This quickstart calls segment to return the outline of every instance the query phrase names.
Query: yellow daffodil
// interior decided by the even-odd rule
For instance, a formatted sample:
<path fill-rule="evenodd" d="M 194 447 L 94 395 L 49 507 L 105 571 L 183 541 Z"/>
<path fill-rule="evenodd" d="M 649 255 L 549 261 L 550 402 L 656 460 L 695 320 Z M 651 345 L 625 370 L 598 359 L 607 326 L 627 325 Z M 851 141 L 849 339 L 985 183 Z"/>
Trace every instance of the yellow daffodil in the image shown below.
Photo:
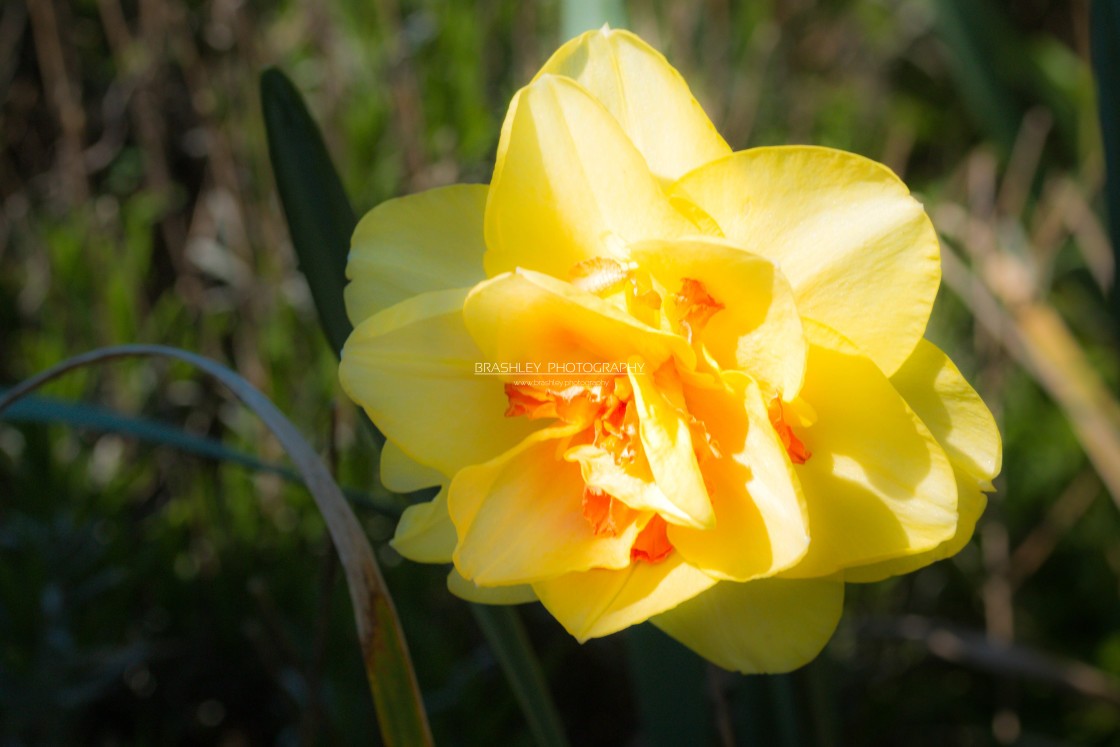
<path fill-rule="evenodd" d="M 386 436 L 381 479 L 393 490 L 442 485 L 436 499 L 405 511 L 392 545 L 404 556 L 422 562 L 453 563 L 448 587 L 462 597 L 492 604 L 538 600 L 581 642 L 647 620 L 722 667 L 748 672 L 786 671 L 818 654 L 839 621 L 845 582 L 868 582 L 903 573 L 957 552 L 970 537 L 1002 458 L 993 416 L 945 355 L 922 337 L 940 278 L 938 240 L 922 207 L 889 169 L 859 156 L 818 147 L 769 147 L 732 153 L 667 60 L 631 33 L 602 29 L 567 42 L 509 104 L 490 185 L 456 185 L 389 201 L 368 213 L 354 232 L 346 300 L 355 329 L 343 352 L 341 382 Z"/>

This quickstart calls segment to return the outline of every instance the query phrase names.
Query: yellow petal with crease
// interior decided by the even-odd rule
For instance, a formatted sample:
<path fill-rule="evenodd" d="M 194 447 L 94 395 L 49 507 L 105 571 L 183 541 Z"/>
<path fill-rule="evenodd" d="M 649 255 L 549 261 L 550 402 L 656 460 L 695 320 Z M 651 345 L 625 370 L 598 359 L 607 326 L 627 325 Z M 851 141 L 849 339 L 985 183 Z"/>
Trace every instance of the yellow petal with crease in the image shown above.
<path fill-rule="evenodd" d="M 508 402 L 501 382 L 494 377 L 475 376 L 475 365 L 483 357 L 465 328 L 462 309 L 467 289 L 421 294 L 372 316 L 354 330 L 343 349 L 339 374 L 343 388 L 353 400 L 363 406 L 379 429 L 413 458 L 450 477 L 464 466 L 484 462 L 519 442 L 537 426 L 522 418 L 514 419 L 503 417 Z"/>
<path fill-rule="evenodd" d="M 738 583 L 725 581 L 670 611 L 651 619 L 655 625 L 700 655 L 727 669 L 747 673 L 778 673 L 791 671 L 812 660 L 826 644 L 838 624 L 843 604 L 843 582 L 829 579 L 791 580 L 774 578 Z"/>
<path fill-rule="evenodd" d="M 635 523 L 615 537 L 596 535 L 582 513 L 583 482 L 578 465 L 564 461 L 557 452 L 570 429 L 551 428 L 533 434 L 522 443 L 490 462 L 461 470 L 451 482 L 448 505 L 460 541 L 454 555 L 455 566 L 466 579 L 483 586 L 531 583 L 594 567 L 620 568 L 630 564 L 630 548 L 639 530 Z"/>
<path fill-rule="evenodd" d="M 812 455 L 806 463 L 795 467 L 806 498 L 812 542 L 804 560 L 782 575 L 793 577 L 827 576 L 841 569 L 923 552 L 954 536 L 957 524 L 957 490 L 952 468 L 941 447 L 875 364 L 835 331 L 814 322 L 807 322 L 805 328 L 810 344 L 806 378 L 801 395 L 819 416 L 816 424 L 797 433 Z"/>
<path fill-rule="evenodd" d="M 720 367 L 744 371 L 776 388 L 787 401 L 796 396 L 803 378 L 807 348 L 796 303 L 788 281 L 770 260 L 746 252 L 726 240 L 698 238 L 670 241 L 645 241 L 631 247 L 632 258 L 669 293 L 678 292 L 685 277 L 700 281 L 713 299 L 726 308 L 714 314 L 697 336 Z"/>
<path fill-rule="evenodd" d="M 463 309 L 467 326 L 487 360 L 541 363 L 540 375 L 547 377 L 554 372 L 547 369 L 548 363 L 585 362 L 625 362 L 635 354 L 650 366 L 657 366 L 672 357 L 689 367 L 695 366 L 695 353 L 681 337 L 646 326 L 605 300 L 541 273 L 521 270 L 485 281 L 472 290 Z"/>
<path fill-rule="evenodd" d="M 928 564 L 956 554 L 967 544 L 986 505 L 986 497 L 982 491 L 991 489 L 991 480 L 1000 471 L 1002 454 L 1000 437 L 992 416 L 980 398 L 944 353 L 928 341 L 922 340 L 901 368 L 891 378 L 891 382 L 923 421 L 941 445 L 954 468 L 958 491 L 958 525 L 954 535 L 931 550 L 912 556 L 845 570 L 845 580 L 853 582 L 870 582 L 913 571 Z"/>
<path fill-rule="evenodd" d="M 452 568 L 447 578 L 447 587 L 452 593 L 461 598 L 474 603 L 500 605 L 514 605 L 537 601 L 537 597 L 532 586 L 523 584 L 504 586 L 480 586 L 463 578 L 456 569 Z"/>
<path fill-rule="evenodd" d="M 625 260 L 625 244 L 644 238 L 681 236 L 697 232 L 696 226 L 674 209 L 640 154 L 608 111 L 583 88 L 568 78 L 545 75 L 519 91 L 512 102 L 502 132 L 485 215 L 486 273 L 490 277 L 522 267 L 567 280 L 570 268 L 579 261 L 599 256 Z"/>
<path fill-rule="evenodd" d="M 703 470 L 710 487 L 711 501 L 715 516 L 715 527 L 705 532 L 677 526 L 668 527 L 668 540 L 689 562 L 714 577 L 742 581 L 768 575 L 791 566 L 804 556 L 810 543 L 806 512 L 798 481 L 783 446 L 769 423 L 766 406 L 757 384 L 738 372 L 726 372 L 724 376 L 733 389 L 727 390 L 686 389 L 689 410 L 705 424 L 720 456 L 703 461 Z"/>
<path fill-rule="evenodd" d="M 923 335 L 940 279 L 939 244 L 930 220 L 902 182 L 887 167 L 851 153 L 816 147 L 785 146 L 746 150 L 705 165 L 682 177 L 672 190 L 692 199 L 718 223 L 727 237 L 746 250 L 774 261 L 790 281 L 802 316 L 818 320 L 850 339 L 889 375 L 905 360 Z"/>
<path fill-rule="evenodd" d="M 456 533 L 447 510 L 447 489 L 445 485 L 431 501 L 413 505 L 406 508 L 396 528 L 395 534 L 390 544 L 399 554 L 413 561 L 431 563 L 450 563 L 456 544 Z"/>
<path fill-rule="evenodd" d="M 667 365 L 652 373 L 629 373 L 630 382 L 634 392 L 633 405 L 637 408 L 641 443 L 652 474 L 660 490 L 688 520 L 688 524 L 699 529 L 709 529 L 714 526 L 715 519 L 701 472 L 694 451 L 683 398 L 682 385 L 673 366 Z"/>
<path fill-rule="evenodd" d="M 349 282 L 344 293 L 348 316 L 355 326 L 379 311 L 419 293 L 472 286 L 483 279 L 482 259 L 486 249 L 483 232 L 483 222 L 488 186 L 462 184 L 443 187 L 386 201 L 375 207 L 362 218 L 353 234 L 346 272 Z"/>
<path fill-rule="evenodd" d="M 923 339 L 903 365 L 891 378 L 891 383 L 907 401 L 942 446 L 954 467 L 975 478 L 981 490 L 991 490 L 990 481 L 1000 472 L 1002 460 L 1002 441 L 991 412 L 948 357 L 932 343 Z"/>
<path fill-rule="evenodd" d="M 596 569 L 567 575 L 534 584 L 533 588 L 548 611 L 581 643 L 591 638 L 603 636 L 644 621 L 689 599 L 711 587 L 715 581 L 686 563 L 678 553 L 672 553 L 667 559 L 655 564 L 636 562 L 620 570 Z"/>
<path fill-rule="evenodd" d="M 645 159 L 653 173 L 667 183 L 703 164 L 732 153 L 692 94 L 686 82 L 661 54 L 630 32 L 605 28 L 586 33 L 564 44 L 545 64 L 538 75 L 553 74 L 572 78 L 589 91 L 614 117 Z"/>
<path fill-rule="evenodd" d="M 876 582 L 892 576 L 909 573 L 937 561 L 956 555 L 966 545 L 973 535 L 978 520 L 986 507 L 987 497 L 976 485 L 975 480 L 967 474 L 957 470 L 958 508 L 959 517 L 956 530 L 952 537 L 929 550 L 917 554 L 845 569 L 843 573 L 845 581 L 856 583 Z"/>
<path fill-rule="evenodd" d="M 380 462 L 380 478 L 383 485 L 394 492 L 406 493 L 439 484 L 446 479 L 439 471 L 421 464 L 410 457 L 393 441 L 387 440 L 382 448 Z"/>

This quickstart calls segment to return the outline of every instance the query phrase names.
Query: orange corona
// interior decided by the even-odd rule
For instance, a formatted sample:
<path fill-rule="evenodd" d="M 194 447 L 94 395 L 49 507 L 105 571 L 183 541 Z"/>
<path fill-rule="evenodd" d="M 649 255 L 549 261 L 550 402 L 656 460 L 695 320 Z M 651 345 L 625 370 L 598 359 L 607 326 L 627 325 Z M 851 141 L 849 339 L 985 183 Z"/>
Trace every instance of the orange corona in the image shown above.
<path fill-rule="evenodd" d="M 633 392 L 628 379 L 621 375 L 593 385 L 574 384 L 561 390 L 533 384 L 505 384 L 505 392 L 509 401 L 506 417 L 526 416 L 531 419 L 550 417 L 581 427 L 586 440 L 611 454 L 616 464 L 621 466 L 633 463 L 640 455 L 641 450 L 636 409 L 632 406 Z M 640 513 L 609 493 L 592 487 L 585 487 L 582 499 L 582 513 L 592 531 L 599 535 L 616 536 L 640 518 Z M 668 539 L 664 520 L 655 513 L 639 532 L 631 550 L 631 559 L 654 563 L 664 560 L 673 549 Z"/>

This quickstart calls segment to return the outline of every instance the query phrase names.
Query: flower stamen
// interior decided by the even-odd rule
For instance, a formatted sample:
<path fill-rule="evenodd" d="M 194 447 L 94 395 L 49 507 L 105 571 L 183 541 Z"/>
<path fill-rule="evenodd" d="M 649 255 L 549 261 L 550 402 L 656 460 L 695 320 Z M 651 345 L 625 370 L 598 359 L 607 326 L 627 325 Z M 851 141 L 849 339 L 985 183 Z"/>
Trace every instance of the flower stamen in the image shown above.
<path fill-rule="evenodd" d="M 595 257 L 575 263 L 569 270 L 572 285 L 580 289 L 601 297 L 605 297 L 619 290 L 625 284 L 632 279 L 633 272 L 615 259 L 601 257 Z"/>

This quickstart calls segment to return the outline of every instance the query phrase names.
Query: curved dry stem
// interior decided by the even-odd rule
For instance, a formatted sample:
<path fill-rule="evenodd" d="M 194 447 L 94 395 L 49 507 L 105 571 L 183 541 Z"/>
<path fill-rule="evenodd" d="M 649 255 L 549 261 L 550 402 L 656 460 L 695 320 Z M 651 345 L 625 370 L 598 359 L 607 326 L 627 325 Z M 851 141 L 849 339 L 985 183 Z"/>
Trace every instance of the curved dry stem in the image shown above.
<path fill-rule="evenodd" d="M 345 572 L 355 616 L 359 638 L 383 737 L 386 745 L 431 745 L 432 741 L 417 682 L 398 617 L 370 545 L 357 519 L 324 463 L 291 422 L 259 391 L 237 373 L 214 361 L 187 351 L 161 345 L 125 345 L 99 349 L 67 359 L 10 389 L 0 400 L 0 413 L 14 402 L 46 383 L 75 369 L 88 365 L 126 357 L 163 357 L 179 360 L 195 366 L 223 383 L 246 406 L 255 412 L 278 439 L 309 489 L 324 519 Z"/>

